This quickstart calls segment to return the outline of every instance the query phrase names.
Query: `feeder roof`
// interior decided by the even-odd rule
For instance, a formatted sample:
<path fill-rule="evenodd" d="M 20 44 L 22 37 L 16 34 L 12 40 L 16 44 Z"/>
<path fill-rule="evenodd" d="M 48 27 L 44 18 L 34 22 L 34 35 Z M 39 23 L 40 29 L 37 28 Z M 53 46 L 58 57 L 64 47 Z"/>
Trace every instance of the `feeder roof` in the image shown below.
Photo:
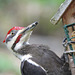
<path fill-rule="evenodd" d="M 53 25 L 54 23 L 54 25 L 58 23 L 62 16 L 65 12 L 66 10 L 69 6 L 73 0 L 65 0 L 60 6 L 58 10 L 55 15 L 50 19 L 52 20 L 50 20 Z"/>

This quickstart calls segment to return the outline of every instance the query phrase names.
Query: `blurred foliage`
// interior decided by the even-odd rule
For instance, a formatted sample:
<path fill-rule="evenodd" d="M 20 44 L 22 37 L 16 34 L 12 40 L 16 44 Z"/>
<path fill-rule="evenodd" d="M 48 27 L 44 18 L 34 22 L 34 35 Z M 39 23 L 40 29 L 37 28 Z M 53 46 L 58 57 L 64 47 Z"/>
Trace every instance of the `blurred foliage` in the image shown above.
<path fill-rule="evenodd" d="M 2 55 L 0 52 L 0 73 L 7 72 L 12 72 L 16 75 L 20 75 L 19 68 L 15 65 L 14 64 L 12 60 L 10 59 L 9 55 L 6 55 L 2 53 Z"/>
<path fill-rule="evenodd" d="M 41 4 L 51 6 L 49 5 L 53 5 L 56 4 L 54 5 L 60 4 L 65 0 L 33 0 L 31 1 L 39 2 Z"/>
<path fill-rule="evenodd" d="M 17 1 L 24 2 L 38 2 L 42 4 L 46 4 L 44 5 L 48 4 L 52 4 L 52 2 L 54 6 L 54 4 L 59 2 L 60 3 L 66 0 L 0 0 L 0 4 L 7 4 L 11 2 L 15 2 L 13 1 L 17 2 L 15 1 L 19 2 Z"/>
<path fill-rule="evenodd" d="M 60 5 L 64 0 L 0 0 L 0 17 L 1 15 L 0 20 L 1 29 L 0 31 L 1 31 L 6 34 L 5 32 L 9 29 L 14 26 L 26 26 L 30 24 L 35 21 L 39 21 L 39 25 L 37 29 L 36 30 L 36 34 L 39 34 L 48 35 L 52 32 L 56 30 L 57 28 L 61 26 L 62 25 L 60 25 L 56 27 L 53 27 L 55 26 L 51 24 L 50 21 L 51 18 L 55 13 Z"/>

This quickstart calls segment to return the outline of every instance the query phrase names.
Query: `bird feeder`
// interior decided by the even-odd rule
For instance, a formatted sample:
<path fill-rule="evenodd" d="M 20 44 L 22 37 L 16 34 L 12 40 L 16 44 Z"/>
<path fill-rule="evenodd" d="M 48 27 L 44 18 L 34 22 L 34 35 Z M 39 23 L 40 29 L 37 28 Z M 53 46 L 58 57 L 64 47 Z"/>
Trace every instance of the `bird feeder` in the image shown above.
<path fill-rule="evenodd" d="M 65 32 L 66 38 L 67 39 L 63 42 L 66 42 L 65 46 L 66 45 L 68 47 L 64 53 L 68 53 L 69 63 L 72 74 L 73 75 L 75 74 L 75 0 L 65 0 L 61 5 L 56 13 L 51 19 L 52 20 L 50 20 L 53 25 L 54 23 L 54 25 L 58 23 L 61 18 L 64 25 L 63 27 Z"/>

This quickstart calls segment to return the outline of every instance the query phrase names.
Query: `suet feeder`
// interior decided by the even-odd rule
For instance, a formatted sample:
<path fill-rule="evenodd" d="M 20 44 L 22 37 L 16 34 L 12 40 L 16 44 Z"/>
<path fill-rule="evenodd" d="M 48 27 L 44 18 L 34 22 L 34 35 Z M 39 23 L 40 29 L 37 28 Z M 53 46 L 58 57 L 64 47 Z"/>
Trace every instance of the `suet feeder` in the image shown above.
<path fill-rule="evenodd" d="M 75 74 L 75 0 L 65 0 L 60 6 L 58 10 L 55 15 L 50 19 L 52 20 L 50 20 L 53 25 L 54 23 L 54 25 L 58 23 L 61 18 L 64 25 L 64 28 L 63 26 L 65 33 L 66 37 L 67 41 L 66 39 L 67 45 L 66 46 L 68 47 L 66 51 L 64 52 L 67 53 L 68 53 L 69 63 L 72 74 L 73 75 Z M 71 54 L 71 55 L 70 56 L 70 54 Z"/>

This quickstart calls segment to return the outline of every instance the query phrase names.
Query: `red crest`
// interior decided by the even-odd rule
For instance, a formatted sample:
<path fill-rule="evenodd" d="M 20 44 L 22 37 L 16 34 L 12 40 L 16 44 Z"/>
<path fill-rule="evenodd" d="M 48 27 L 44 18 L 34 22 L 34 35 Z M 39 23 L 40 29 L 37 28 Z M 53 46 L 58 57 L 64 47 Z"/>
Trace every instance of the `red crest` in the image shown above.
<path fill-rule="evenodd" d="M 24 28 L 25 27 L 14 27 L 10 29 L 7 34 L 3 42 L 4 43 L 6 39 L 8 34 L 11 34 L 9 33 L 13 30 L 20 30 Z"/>

